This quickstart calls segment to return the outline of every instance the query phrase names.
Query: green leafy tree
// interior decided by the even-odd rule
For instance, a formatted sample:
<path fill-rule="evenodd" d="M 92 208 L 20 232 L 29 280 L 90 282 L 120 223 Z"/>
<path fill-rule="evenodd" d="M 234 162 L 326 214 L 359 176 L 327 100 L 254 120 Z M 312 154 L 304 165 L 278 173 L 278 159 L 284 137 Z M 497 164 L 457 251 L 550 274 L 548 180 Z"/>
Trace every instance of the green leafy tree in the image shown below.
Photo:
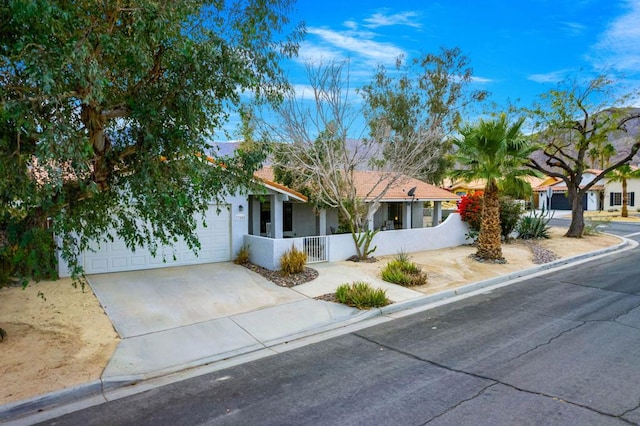
<path fill-rule="evenodd" d="M 62 241 L 63 257 L 77 267 L 77 256 L 91 240 L 102 240 L 109 229 L 123 238 L 130 248 L 146 245 L 153 251 L 160 244 L 171 244 L 182 236 L 193 250 L 199 246 L 194 231 L 198 215 L 207 209 L 207 205 L 250 183 L 252 173 L 265 157 L 260 145 L 242 151 L 235 158 L 206 158 L 214 132 L 222 128 L 246 91 L 258 102 L 279 102 L 288 85 L 279 65 L 281 59 L 295 55 L 305 29 L 288 23 L 291 1 L 161 1 L 147 0 L 101 1 L 7 0 L 0 5 L 0 198 L 0 233 L 9 222 L 27 219 L 41 226 L 49 222 Z"/>
<path fill-rule="evenodd" d="M 575 81 L 565 81 L 557 88 L 542 95 L 540 103 L 527 110 L 534 120 L 534 137 L 543 147 L 540 156 L 533 156 L 528 166 L 547 175 L 562 179 L 567 187 L 567 196 L 572 208 L 572 221 L 565 236 L 578 238 L 582 237 L 584 230 L 584 214 L 582 201 L 588 191 L 609 173 L 627 163 L 634 157 L 640 148 L 640 139 L 630 141 L 615 160 L 611 161 L 615 151 L 610 144 L 610 137 L 627 133 L 627 124 L 634 120 L 640 119 L 640 110 L 621 106 L 634 94 L 632 93 L 617 98 L 613 90 L 619 90 L 615 82 L 602 75 L 592 80 L 585 86 Z M 592 181 L 583 184 L 583 175 L 595 158 L 599 158 L 603 169 Z"/>
<path fill-rule="evenodd" d="M 620 182 L 622 187 L 622 198 L 621 217 L 628 217 L 628 179 L 640 178 L 640 169 L 633 168 L 628 164 L 624 164 L 616 169 L 609 172 L 604 176 L 611 182 Z"/>
<path fill-rule="evenodd" d="M 505 185 L 511 187 L 528 185 L 524 177 L 536 174 L 533 170 L 525 167 L 531 154 L 537 148 L 522 135 L 521 130 L 524 118 L 510 124 L 504 113 L 498 118 L 488 121 L 480 120 L 476 125 L 465 125 L 460 128 L 460 135 L 452 140 L 457 149 L 454 155 L 456 162 L 460 167 L 451 174 L 456 177 L 468 180 L 482 179 L 486 181 L 483 197 L 482 217 L 477 244 L 477 259 L 494 261 L 503 261 L 501 246 L 501 234 L 499 189 L 498 182 L 503 181 Z"/>
<path fill-rule="evenodd" d="M 386 155 L 394 155 L 393 151 L 398 144 L 404 147 L 415 147 L 415 152 L 409 152 L 408 155 L 421 155 L 420 145 L 435 132 L 442 134 L 440 150 L 447 153 L 451 147 L 449 136 L 460 122 L 461 112 L 475 103 L 481 102 L 488 96 L 488 92 L 481 90 L 471 90 L 472 70 L 469 60 L 458 48 L 443 48 L 437 53 L 428 53 L 410 60 L 400 57 L 393 68 L 389 69 L 383 65 L 379 66 L 371 82 L 361 88 L 360 92 L 365 100 L 364 112 L 370 128 L 371 138 L 376 139 L 386 139 Z M 433 183 L 441 183 L 445 174 L 453 165 L 449 156 L 441 155 L 433 161 L 423 170 L 418 170 L 414 177 Z"/>

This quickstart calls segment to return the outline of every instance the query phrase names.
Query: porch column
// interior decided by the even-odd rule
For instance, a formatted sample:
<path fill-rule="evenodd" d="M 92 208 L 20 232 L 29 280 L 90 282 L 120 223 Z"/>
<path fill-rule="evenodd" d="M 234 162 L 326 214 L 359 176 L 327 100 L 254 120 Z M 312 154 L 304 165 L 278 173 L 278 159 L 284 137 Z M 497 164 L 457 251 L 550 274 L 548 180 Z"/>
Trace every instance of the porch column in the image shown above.
<path fill-rule="evenodd" d="M 318 229 L 317 231 L 318 235 L 322 236 L 326 235 L 326 231 L 327 227 L 326 222 L 326 209 L 323 208 L 318 211 L 318 219 L 317 223 L 318 225 Z"/>
<path fill-rule="evenodd" d="M 271 226 L 271 230 L 270 237 L 277 239 L 283 239 L 283 201 L 288 201 L 288 196 L 280 194 L 270 196 L 271 207 L 270 216 Z"/>
<path fill-rule="evenodd" d="M 442 202 L 440 201 L 434 201 L 433 203 L 432 222 L 432 226 L 437 226 L 439 225 L 441 220 L 442 220 Z"/>
<path fill-rule="evenodd" d="M 261 208 L 261 204 L 259 199 L 253 196 L 251 196 L 249 200 L 249 205 L 248 205 L 250 221 L 250 227 L 251 225 L 250 234 L 253 235 L 260 235 L 260 224 Z"/>
<path fill-rule="evenodd" d="M 411 229 L 413 226 L 412 222 L 413 210 L 413 203 L 409 202 L 405 202 L 404 204 L 403 215 L 403 219 L 402 223 L 403 223 L 402 229 Z"/>

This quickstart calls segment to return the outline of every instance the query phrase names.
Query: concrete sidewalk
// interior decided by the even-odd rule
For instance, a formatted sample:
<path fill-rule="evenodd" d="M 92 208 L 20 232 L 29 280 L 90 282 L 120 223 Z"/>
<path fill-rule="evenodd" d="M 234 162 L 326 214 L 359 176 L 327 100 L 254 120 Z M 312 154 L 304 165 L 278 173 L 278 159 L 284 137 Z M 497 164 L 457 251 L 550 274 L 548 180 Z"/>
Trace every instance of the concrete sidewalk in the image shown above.
<path fill-rule="evenodd" d="M 202 317 L 202 309 L 194 309 L 188 318 L 177 314 L 174 324 L 153 325 L 153 320 L 139 327 L 116 325 L 125 335 L 104 371 L 101 380 L 0 407 L 0 422 L 11 424 L 31 424 L 173 382 L 292 349 L 431 308 L 517 281 L 524 277 L 540 275 L 552 269 L 561 268 L 596 257 L 633 248 L 638 244 L 629 239 L 619 245 L 487 280 L 430 296 L 382 281 L 375 277 L 362 276 L 362 272 L 339 263 L 313 265 L 319 272 L 319 278 L 291 289 L 279 288 L 274 290 L 277 297 L 271 291 L 276 285 L 265 285 L 262 277 L 251 272 L 245 284 L 254 291 L 263 292 L 268 301 L 258 298 L 253 303 L 243 299 L 234 299 L 237 311 L 210 311 L 210 317 Z M 338 285 L 355 280 L 364 280 L 387 289 L 389 296 L 395 303 L 384 308 L 362 311 L 335 303 L 316 300 L 312 297 L 333 292 Z M 114 306 L 115 300 L 111 299 L 106 306 L 107 313 L 118 321 L 131 322 L 132 312 Z M 232 281 L 237 292 L 243 286 L 234 280 L 246 272 L 232 269 L 235 265 L 228 264 L 228 274 L 221 282 L 226 286 Z M 195 292 L 201 306 L 210 309 L 199 292 Z M 210 296 L 220 297 L 220 293 L 211 289 Z M 105 296 L 96 292 L 103 305 Z M 100 275 L 98 280 L 107 279 L 109 275 Z M 169 304 L 169 311 L 178 306 Z M 175 296 L 169 293 L 168 300 Z"/>

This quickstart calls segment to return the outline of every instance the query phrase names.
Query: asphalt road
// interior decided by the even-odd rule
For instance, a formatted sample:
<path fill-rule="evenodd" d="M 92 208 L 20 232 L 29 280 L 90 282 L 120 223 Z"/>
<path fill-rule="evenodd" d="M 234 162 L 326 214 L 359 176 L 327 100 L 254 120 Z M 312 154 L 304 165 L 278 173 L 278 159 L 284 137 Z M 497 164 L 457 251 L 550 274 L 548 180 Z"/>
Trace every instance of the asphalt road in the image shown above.
<path fill-rule="evenodd" d="M 634 234 L 640 232 L 640 224 L 636 223 L 620 222 L 609 222 L 609 223 L 598 226 L 598 230 L 605 232 L 610 233 L 621 236 L 633 235 Z M 570 219 L 557 218 L 554 217 L 549 221 L 549 225 L 554 226 L 567 227 L 568 229 L 570 223 Z"/>
<path fill-rule="evenodd" d="M 599 425 L 640 424 L 640 249 L 634 249 L 515 284 L 444 306 L 282 354 L 188 380 L 77 412 L 47 423 L 61 425 L 204 425 L 352 425 L 423 425 Z"/>

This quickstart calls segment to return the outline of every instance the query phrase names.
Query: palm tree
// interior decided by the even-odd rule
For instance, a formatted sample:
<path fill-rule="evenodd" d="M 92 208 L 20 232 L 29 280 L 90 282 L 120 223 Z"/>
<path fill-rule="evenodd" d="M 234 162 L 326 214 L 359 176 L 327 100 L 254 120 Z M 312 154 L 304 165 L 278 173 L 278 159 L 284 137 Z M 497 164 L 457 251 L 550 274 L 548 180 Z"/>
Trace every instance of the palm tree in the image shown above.
<path fill-rule="evenodd" d="M 622 202 L 621 217 L 628 217 L 628 206 L 627 208 L 628 201 L 627 180 L 632 178 L 636 178 L 640 177 L 640 169 L 634 168 L 628 164 L 624 164 L 618 168 L 613 170 L 604 176 L 611 182 L 621 182 L 622 188 Z"/>
<path fill-rule="evenodd" d="M 509 124 L 505 113 L 498 118 L 489 121 L 481 120 L 476 125 L 466 125 L 459 130 L 460 136 L 452 141 L 458 150 L 454 155 L 456 162 L 461 168 L 451 174 L 466 180 L 479 179 L 486 179 L 481 225 L 477 243 L 476 257 L 483 260 L 504 261 L 501 248 L 501 233 L 499 209 L 499 184 L 509 188 L 522 187 L 529 185 L 523 178 L 527 176 L 539 175 L 539 173 L 526 167 L 529 156 L 538 148 L 522 135 L 521 130 L 524 118 L 520 119 L 513 124 Z"/>

